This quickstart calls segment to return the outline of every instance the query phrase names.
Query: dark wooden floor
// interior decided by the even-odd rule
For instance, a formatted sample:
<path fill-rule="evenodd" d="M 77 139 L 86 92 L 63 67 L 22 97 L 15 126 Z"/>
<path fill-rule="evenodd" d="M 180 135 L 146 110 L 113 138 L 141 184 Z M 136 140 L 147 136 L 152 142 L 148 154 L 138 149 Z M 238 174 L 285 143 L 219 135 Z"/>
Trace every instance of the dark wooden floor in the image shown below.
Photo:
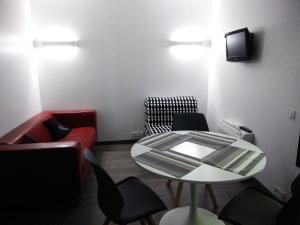
<path fill-rule="evenodd" d="M 96 200 L 96 196 L 97 184 L 94 176 L 91 172 L 84 193 L 78 206 L 66 209 L 61 208 L 53 209 L 43 209 L 43 206 L 39 209 L 28 209 L 0 212 L 0 224 L 7 225 L 93 225 L 101 225 L 105 219 L 98 207 Z M 120 145 L 102 145 L 97 147 L 97 157 L 100 163 L 112 177 L 115 181 L 119 181 L 124 178 L 130 176 L 135 176 L 139 178 L 153 189 L 163 200 L 170 210 L 174 205 L 174 199 L 177 183 L 173 181 L 170 187 L 166 187 L 166 180 L 150 173 L 137 166 L 130 158 L 130 150 L 132 145 L 128 144 Z M 204 185 L 199 185 L 199 207 L 201 207 L 218 213 L 227 202 L 231 198 L 242 189 L 249 185 L 260 186 L 253 178 L 239 183 L 219 184 L 213 186 L 216 194 L 219 205 L 219 210 L 215 210 L 206 190 L 204 189 Z M 181 201 L 181 205 L 189 205 L 189 185 L 184 185 Z M 153 216 L 157 224 L 164 212 Z"/>

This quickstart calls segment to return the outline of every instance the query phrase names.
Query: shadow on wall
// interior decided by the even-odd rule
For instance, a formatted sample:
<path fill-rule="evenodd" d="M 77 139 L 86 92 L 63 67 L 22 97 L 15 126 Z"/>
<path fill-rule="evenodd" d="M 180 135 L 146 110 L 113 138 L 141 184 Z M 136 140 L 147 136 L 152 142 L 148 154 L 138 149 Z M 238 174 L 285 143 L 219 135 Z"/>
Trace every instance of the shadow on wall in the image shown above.
<path fill-rule="evenodd" d="M 253 43 L 252 59 L 248 62 L 251 63 L 257 63 L 261 62 L 262 57 L 263 53 L 264 40 L 265 34 L 265 28 L 263 28 L 253 31 L 254 35 L 253 41 L 252 45 Z"/>

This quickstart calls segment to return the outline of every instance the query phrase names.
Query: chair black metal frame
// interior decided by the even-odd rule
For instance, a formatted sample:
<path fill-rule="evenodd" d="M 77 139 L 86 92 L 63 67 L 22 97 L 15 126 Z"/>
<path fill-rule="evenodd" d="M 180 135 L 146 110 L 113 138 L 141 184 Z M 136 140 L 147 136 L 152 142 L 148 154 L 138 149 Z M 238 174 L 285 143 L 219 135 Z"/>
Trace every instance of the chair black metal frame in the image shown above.
<path fill-rule="evenodd" d="M 84 149 L 84 156 L 92 166 L 96 176 L 98 185 L 98 189 L 97 198 L 99 207 L 106 217 L 104 224 L 108 225 L 111 220 L 114 223 L 123 225 L 140 220 L 142 225 L 146 223 L 153 225 L 154 223 L 150 215 L 167 209 L 165 205 L 159 197 L 147 186 L 135 177 L 128 177 L 116 184 L 112 179 L 99 165 L 96 158 L 92 152 L 86 149 Z"/>
<path fill-rule="evenodd" d="M 204 114 L 200 113 L 181 113 L 179 114 L 175 114 L 173 115 L 172 126 L 172 131 L 183 130 L 188 130 L 205 131 L 209 131 L 209 128 L 205 117 Z M 211 185 L 210 184 L 206 184 L 205 186 L 209 193 L 212 200 L 212 202 L 215 208 L 218 208 L 218 205 L 214 191 Z M 175 207 L 178 207 L 180 202 L 180 198 L 183 186 L 183 182 L 179 181 L 177 187 L 175 201 Z M 170 179 L 167 183 L 167 185 L 170 185 L 171 181 Z"/>

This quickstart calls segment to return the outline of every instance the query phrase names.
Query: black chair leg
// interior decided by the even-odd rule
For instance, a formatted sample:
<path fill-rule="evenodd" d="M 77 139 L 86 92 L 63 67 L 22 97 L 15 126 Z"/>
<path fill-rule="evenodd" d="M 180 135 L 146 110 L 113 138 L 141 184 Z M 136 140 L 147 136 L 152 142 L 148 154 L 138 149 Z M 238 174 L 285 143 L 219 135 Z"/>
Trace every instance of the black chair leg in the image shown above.
<path fill-rule="evenodd" d="M 211 198 L 213 204 L 215 209 L 219 208 L 218 207 L 218 203 L 216 197 L 216 196 L 212 187 L 211 184 L 206 184 L 206 186 L 205 186 L 207 189 Z"/>
<path fill-rule="evenodd" d="M 170 185 L 172 181 L 173 180 L 168 180 L 166 184 L 167 186 L 171 186 Z"/>
<path fill-rule="evenodd" d="M 155 223 L 152 217 L 150 216 L 149 216 L 144 219 L 147 221 L 148 225 L 155 225 Z"/>
<path fill-rule="evenodd" d="M 147 225 L 145 221 L 143 220 L 145 219 L 141 219 L 140 221 L 141 225 Z"/>
<path fill-rule="evenodd" d="M 175 208 L 179 207 L 180 199 L 183 186 L 183 182 L 179 181 L 177 187 L 175 199 Z"/>
<path fill-rule="evenodd" d="M 106 218 L 103 224 L 104 225 L 109 225 L 110 221 L 108 218 Z"/>
<path fill-rule="evenodd" d="M 147 225 L 147 223 L 146 219 L 142 219 L 140 220 L 141 224 L 142 225 Z"/>

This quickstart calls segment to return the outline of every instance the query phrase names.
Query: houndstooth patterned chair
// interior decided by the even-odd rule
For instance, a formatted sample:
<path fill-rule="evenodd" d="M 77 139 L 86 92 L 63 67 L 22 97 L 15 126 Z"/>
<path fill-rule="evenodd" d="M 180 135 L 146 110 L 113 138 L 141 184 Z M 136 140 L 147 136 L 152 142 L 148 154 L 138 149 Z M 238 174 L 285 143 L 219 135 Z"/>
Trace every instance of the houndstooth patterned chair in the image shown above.
<path fill-rule="evenodd" d="M 172 118 L 174 114 L 181 113 L 198 113 L 197 106 L 197 100 L 192 96 L 179 96 L 177 97 L 147 97 L 144 104 L 145 106 L 145 136 L 164 132 L 171 131 L 172 122 Z"/>

